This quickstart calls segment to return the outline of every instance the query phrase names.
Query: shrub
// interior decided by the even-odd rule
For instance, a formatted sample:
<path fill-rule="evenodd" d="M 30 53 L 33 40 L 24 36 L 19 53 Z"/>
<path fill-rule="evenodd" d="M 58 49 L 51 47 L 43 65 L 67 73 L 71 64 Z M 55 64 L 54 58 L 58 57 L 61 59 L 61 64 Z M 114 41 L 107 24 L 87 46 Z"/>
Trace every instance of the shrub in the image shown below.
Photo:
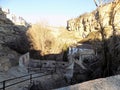
<path fill-rule="evenodd" d="M 45 27 L 46 26 L 39 23 L 32 25 L 30 29 L 27 31 L 27 35 L 29 39 L 31 48 L 32 50 L 41 51 L 40 54 L 43 56 L 49 53 L 51 49 L 51 47 L 54 41 L 53 37 L 50 30 L 49 29 Z"/>

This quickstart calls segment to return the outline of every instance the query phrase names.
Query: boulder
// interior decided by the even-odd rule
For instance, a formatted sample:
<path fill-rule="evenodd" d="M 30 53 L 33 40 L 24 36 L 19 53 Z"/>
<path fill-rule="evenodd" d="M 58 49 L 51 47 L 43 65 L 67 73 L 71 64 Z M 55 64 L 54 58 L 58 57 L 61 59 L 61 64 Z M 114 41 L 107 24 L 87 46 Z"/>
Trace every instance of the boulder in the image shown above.
<path fill-rule="evenodd" d="M 120 75 L 115 75 L 117 76 L 106 77 L 108 78 L 102 78 L 94 80 L 93 80 L 86 82 L 73 85 L 61 88 L 55 89 L 56 90 L 120 90 Z"/>
<path fill-rule="evenodd" d="M 9 59 L 4 57 L 0 57 L 0 70 L 1 72 L 6 71 L 7 71 L 11 68 L 11 64 Z"/>

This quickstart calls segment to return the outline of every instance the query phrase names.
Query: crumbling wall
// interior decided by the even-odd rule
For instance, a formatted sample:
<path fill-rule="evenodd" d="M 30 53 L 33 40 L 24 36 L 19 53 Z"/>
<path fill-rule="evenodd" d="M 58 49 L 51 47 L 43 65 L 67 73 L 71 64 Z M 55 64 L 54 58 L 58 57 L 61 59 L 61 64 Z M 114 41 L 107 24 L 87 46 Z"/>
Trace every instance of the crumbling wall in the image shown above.
<path fill-rule="evenodd" d="M 20 55 L 19 62 L 19 66 L 22 67 L 28 67 L 30 59 L 29 54 L 29 52 L 25 54 L 21 56 Z"/>

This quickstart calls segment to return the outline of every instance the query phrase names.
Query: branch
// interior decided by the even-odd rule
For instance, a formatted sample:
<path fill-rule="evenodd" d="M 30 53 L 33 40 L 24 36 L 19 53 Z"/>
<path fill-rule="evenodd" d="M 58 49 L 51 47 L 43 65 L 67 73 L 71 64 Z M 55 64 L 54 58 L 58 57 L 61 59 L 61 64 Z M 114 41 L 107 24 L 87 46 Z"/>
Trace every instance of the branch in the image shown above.
<path fill-rule="evenodd" d="M 98 6 L 98 5 L 96 1 L 97 0 L 94 0 L 94 2 L 96 6 L 97 8 Z"/>

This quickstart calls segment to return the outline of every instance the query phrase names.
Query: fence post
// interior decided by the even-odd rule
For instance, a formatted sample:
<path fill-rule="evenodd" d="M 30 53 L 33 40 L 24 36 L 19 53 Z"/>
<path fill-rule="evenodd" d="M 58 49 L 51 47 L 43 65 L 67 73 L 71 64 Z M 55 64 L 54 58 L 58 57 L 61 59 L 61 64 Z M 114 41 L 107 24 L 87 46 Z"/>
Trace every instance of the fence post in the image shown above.
<path fill-rule="evenodd" d="M 5 81 L 3 81 L 3 90 L 5 90 Z"/>
<path fill-rule="evenodd" d="M 40 63 L 40 59 L 39 61 L 39 69 L 41 72 L 42 64 Z"/>
<path fill-rule="evenodd" d="M 29 74 L 30 70 L 30 65 L 28 63 L 28 68 L 27 69 Z"/>
<path fill-rule="evenodd" d="M 30 74 L 30 84 L 32 84 L 32 74 Z"/>
<path fill-rule="evenodd" d="M 28 74 L 29 72 L 29 65 L 28 67 Z"/>

